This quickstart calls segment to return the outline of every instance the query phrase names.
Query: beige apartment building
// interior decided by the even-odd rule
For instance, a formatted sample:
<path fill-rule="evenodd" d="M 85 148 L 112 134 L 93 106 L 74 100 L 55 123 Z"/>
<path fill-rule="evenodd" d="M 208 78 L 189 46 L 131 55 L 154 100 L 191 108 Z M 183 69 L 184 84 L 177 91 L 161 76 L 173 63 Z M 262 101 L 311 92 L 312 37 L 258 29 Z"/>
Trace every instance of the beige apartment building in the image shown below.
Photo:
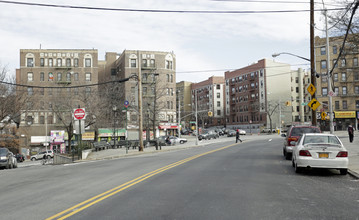
<path fill-rule="evenodd" d="M 85 50 L 65 49 L 20 49 L 20 68 L 16 70 L 16 83 L 24 86 L 17 86 L 17 95 L 22 97 L 18 104 L 21 112 L 20 127 L 20 133 L 28 147 L 42 148 L 44 142 L 50 142 L 50 149 L 55 149 L 62 153 L 66 151 L 67 144 L 65 138 L 64 124 L 72 121 L 72 109 L 80 107 L 88 107 L 90 98 L 94 99 L 97 92 L 98 74 L 97 61 L 98 63 L 98 52 L 94 49 Z"/>
<path fill-rule="evenodd" d="M 227 127 L 236 129 L 238 128 L 246 130 L 248 132 L 259 132 L 265 128 L 280 129 L 286 124 L 292 121 L 292 114 L 291 107 L 285 104 L 291 101 L 291 70 L 289 64 L 281 63 L 267 59 L 263 59 L 255 63 L 246 67 L 233 71 L 225 72 L 226 92 L 226 105 L 225 110 Z"/>
<path fill-rule="evenodd" d="M 115 104 L 118 108 L 122 108 L 125 101 L 128 101 L 129 105 L 125 116 L 128 130 L 129 139 L 138 139 L 138 100 L 139 96 L 138 89 L 138 76 L 141 76 L 142 88 L 142 105 L 143 127 L 147 130 L 146 135 L 155 136 L 169 134 L 176 135 L 178 127 L 176 115 L 176 55 L 172 52 L 150 51 L 124 50 L 121 54 L 113 53 L 106 53 L 106 61 L 100 61 L 99 79 L 101 83 L 108 80 L 131 78 L 131 79 L 123 83 L 118 84 L 118 89 L 114 96 L 108 102 L 110 107 Z M 101 86 L 100 91 L 107 90 Z"/>
<path fill-rule="evenodd" d="M 224 102 L 225 92 L 224 76 L 212 76 L 206 80 L 198 83 L 192 83 L 192 90 L 191 94 L 192 102 L 192 112 L 195 112 L 195 108 L 197 103 L 197 107 L 198 123 L 199 127 L 205 128 L 215 126 L 221 126 L 221 127 L 225 125 L 225 114 L 224 112 L 225 106 Z M 193 116 L 193 122 L 195 122 L 195 116 Z M 195 123 L 191 124 L 195 126 Z"/>
<path fill-rule="evenodd" d="M 292 107 L 292 122 L 298 123 L 302 123 L 311 122 L 311 110 L 307 104 L 311 101 L 311 97 L 307 90 L 306 90 L 310 84 L 311 80 L 310 73 L 300 68 L 296 70 L 291 71 L 291 101 L 285 104 Z"/>
<path fill-rule="evenodd" d="M 338 58 L 343 42 L 343 37 L 329 37 L 329 46 L 328 52 L 326 47 L 326 38 L 315 37 L 315 44 L 316 72 L 321 76 L 316 82 L 316 96 L 321 105 L 317 110 L 317 115 L 320 115 L 321 112 L 326 112 L 329 116 L 329 96 L 332 96 L 332 105 L 334 113 L 333 125 L 335 130 L 346 130 L 350 124 L 358 128 L 359 96 L 359 73 L 358 64 L 359 52 L 356 43 L 351 43 L 351 36 L 349 36 L 342 55 L 338 60 Z M 317 116 L 319 125 L 320 125 L 322 130 L 329 130 L 329 120 L 321 120 L 321 118 Z M 328 87 L 328 79 L 327 74 L 328 68 L 332 73 L 330 78 L 332 83 L 332 93 Z M 327 60 L 327 53 L 329 52 L 330 59 L 328 64 Z M 337 65 L 333 68 L 334 64 L 337 60 Z"/>
<path fill-rule="evenodd" d="M 182 81 L 177 83 L 176 84 L 176 93 L 177 113 L 177 117 L 179 120 L 181 125 L 181 129 L 189 128 L 190 126 L 190 120 L 191 120 L 193 116 L 192 107 L 191 92 L 192 82 Z"/>

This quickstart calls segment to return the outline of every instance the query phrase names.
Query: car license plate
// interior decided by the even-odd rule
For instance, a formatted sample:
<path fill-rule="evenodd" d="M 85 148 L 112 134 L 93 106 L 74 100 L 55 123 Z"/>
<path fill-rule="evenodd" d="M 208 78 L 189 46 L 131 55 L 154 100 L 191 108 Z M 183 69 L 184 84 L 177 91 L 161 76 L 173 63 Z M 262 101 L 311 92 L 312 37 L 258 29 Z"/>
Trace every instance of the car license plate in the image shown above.
<path fill-rule="evenodd" d="M 319 158 L 328 158 L 329 156 L 329 154 L 327 153 L 319 153 Z"/>

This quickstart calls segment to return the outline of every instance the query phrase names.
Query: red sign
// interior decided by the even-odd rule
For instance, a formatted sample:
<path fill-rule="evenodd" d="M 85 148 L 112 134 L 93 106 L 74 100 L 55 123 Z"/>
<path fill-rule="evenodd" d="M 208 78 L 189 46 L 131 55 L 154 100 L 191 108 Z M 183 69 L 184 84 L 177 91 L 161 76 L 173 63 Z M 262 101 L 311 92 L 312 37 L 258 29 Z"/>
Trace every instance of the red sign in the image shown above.
<path fill-rule="evenodd" d="M 86 115 L 85 113 L 85 109 L 81 108 L 77 109 L 75 109 L 74 114 L 74 118 L 78 120 L 84 119 Z"/>

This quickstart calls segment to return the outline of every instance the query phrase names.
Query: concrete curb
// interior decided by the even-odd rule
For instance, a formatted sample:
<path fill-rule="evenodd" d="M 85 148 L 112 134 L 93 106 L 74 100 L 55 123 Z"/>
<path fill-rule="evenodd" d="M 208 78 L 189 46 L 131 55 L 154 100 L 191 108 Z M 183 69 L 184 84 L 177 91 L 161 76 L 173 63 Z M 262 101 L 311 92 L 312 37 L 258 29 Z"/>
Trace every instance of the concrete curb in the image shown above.
<path fill-rule="evenodd" d="M 348 169 L 348 174 L 353 177 L 357 179 L 359 179 L 359 174 L 356 172 L 352 170 Z"/>

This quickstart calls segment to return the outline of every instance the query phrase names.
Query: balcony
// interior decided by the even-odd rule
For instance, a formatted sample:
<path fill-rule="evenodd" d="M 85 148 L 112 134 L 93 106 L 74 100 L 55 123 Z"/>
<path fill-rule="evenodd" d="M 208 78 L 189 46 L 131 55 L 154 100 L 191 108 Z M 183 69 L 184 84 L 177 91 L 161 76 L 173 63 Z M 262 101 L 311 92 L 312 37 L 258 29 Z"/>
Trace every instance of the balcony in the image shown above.
<path fill-rule="evenodd" d="M 142 71 L 143 70 L 155 70 L 156 68 L 156 66 L 155 65 L 143 64 L 141 66 Z"/>

